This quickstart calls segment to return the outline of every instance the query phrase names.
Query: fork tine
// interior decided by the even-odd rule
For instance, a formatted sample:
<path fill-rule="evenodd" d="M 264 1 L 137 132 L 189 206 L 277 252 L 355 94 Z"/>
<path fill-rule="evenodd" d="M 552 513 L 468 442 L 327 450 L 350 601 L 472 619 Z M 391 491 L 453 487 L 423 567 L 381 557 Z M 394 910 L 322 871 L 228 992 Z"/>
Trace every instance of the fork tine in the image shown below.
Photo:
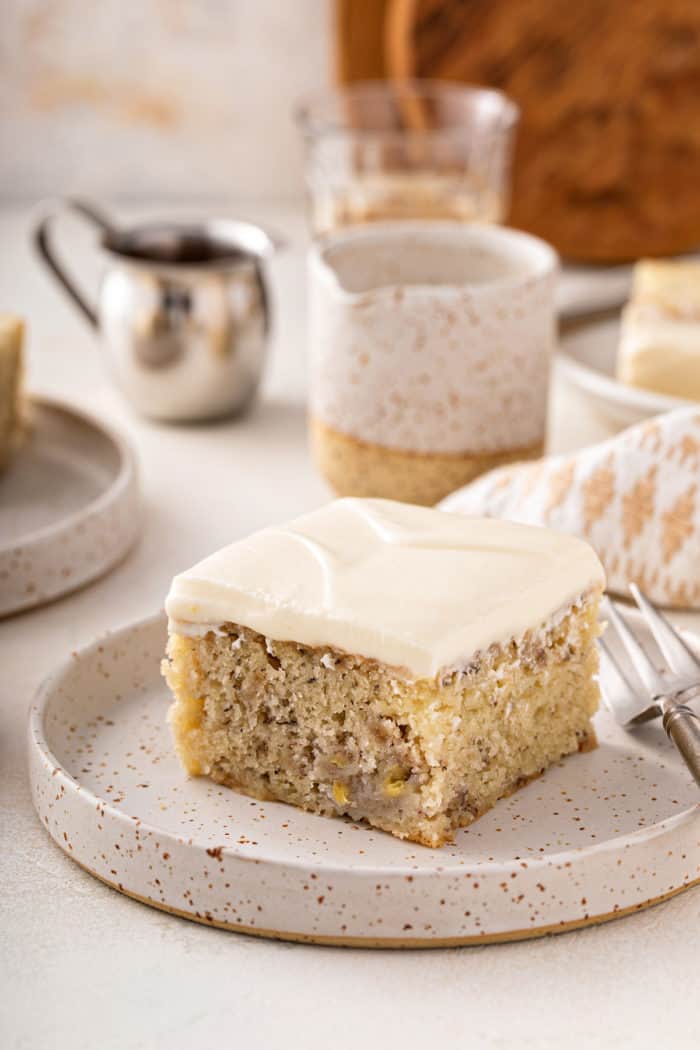
<path fill-rule="evenodd" d="M 647 654 L 630 629 L 613 602 L 606 597 L 603 602 L 603 609 L 622 642 L 640 679 L 652 698 L 665 695 L 669 689 L 668 683 L 659 673 Z"/>
<path fill-rule="evenodd" d="M 629 587 L 634 599 L 663 655 L 674 672 L 696 680 L 700 669 L 700 662 L 691 651 L 682 638 L 665 617 L 649 600 L 639 589 L 636 584 L 631 583 Z"/>
<path fill-rule="evenodd" d="M 597 641 L 600 647 L 600 669 L 599 682 L 602 696 L 606 705 L 618 722 L 626 726 L 636 722 L 658 716 L 659 708 L 655 703 L 640 712 L 640 699 L 638 687 L 632 684 L 612 653 L 605 639 L 601 638 Z"/>
<path fill-rule="evenodd" d="M 614 707 L 616 703 L 625 701 L 635 693 L 635 687 L 632 685 L 612 653 L 608 644 L 604 638 L 599 638 L 600 656 L 600 686 L 606 700 L 609 698 L 610 704 Z"/>

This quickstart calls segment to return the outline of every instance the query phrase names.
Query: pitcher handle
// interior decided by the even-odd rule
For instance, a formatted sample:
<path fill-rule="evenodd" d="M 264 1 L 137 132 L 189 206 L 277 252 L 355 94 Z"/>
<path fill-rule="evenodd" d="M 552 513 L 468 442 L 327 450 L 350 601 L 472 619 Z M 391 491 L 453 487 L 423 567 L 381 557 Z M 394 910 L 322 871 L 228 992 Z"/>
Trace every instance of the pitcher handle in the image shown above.
<path fill-rule="evenodd" d="M 57 204 L 41 218 L 33 230 L 33 240 L 39 255 L 44 263 L 88 321 L 94 328 L 98 328 L 98 315 L 93 305 L 86 300 L 74 281 L 58 260 L 53 247 L 51 229 L 54 220 L 64 210 L 70 210 L 89 220 L 105 234 L 114 234 L 114 229 L 108 219 L 93 205 L 78 199 L 66 198 Z"/>

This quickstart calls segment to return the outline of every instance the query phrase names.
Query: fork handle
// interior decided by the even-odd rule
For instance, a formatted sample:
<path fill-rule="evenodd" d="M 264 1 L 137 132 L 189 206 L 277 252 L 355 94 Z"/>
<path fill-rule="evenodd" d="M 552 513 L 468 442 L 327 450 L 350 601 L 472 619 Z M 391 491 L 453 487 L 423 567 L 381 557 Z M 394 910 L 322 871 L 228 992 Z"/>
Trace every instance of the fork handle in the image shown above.
<path fill-rule="evenodd" d="M 700 787 L 700 720 L 694 711 L 685 705 L 668 701 L 663 713 L 663 725 L 666 732 L 681 754 L 688 768 L 694 777 L 696 782 Z"/>

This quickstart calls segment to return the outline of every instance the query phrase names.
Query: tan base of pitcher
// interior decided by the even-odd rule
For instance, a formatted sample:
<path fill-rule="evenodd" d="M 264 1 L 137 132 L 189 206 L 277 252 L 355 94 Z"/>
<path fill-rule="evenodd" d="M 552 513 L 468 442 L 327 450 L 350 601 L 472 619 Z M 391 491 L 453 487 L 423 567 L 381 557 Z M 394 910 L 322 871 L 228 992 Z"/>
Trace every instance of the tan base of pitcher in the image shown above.
<path fill-rule="evenodd" d="M 430 506 L 483 473 L 500 466 L 517 461 L 537 459 L 543 455 L 544 443 L 487 453 L 424 453 L 392 449 L 359 440 L 339 432 L 312 415 L 310 422 L 310 439 L 313 456 L 318 468 L 338 496 L 377 497 Z"/>

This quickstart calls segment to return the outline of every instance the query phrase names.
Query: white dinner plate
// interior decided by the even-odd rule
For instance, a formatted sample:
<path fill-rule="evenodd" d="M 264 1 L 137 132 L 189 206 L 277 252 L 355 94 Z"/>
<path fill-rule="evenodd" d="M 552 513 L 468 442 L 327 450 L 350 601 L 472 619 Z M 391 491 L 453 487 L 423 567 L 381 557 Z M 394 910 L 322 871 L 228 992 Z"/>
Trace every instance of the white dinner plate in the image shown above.
<path fill-rule="evenodd" d="M 135 457 L 126 441 L 110 428 L 66 404 L 46 399 L 32 399 L 28 405 L 29 431 L 25 442 L 0 480 L 0 616 L 45 603 L 78 588 L 104 574 L 124 556 L 135 540 L 140 526 L 139 494 Z"/>
<path fill-rule="evenodd" d="M 588 397 L 596 409 L 617 425 L 626 426 L 675 408 L 686 407 L 695 403 L 686 400 L 633 387 L 619 381 L 614 377 L 620 325 L 619 319 L 610 319 L 585 325 L 563 336 L 556 359 L 559 372 L 570 382 Z"/>
<path fill-rule="evenodd" d="M 41 688 L 30 715 L 29 766 L 35 809 L 52 838 L 73 860 L 118 890 L 159 909 L 228 930 L 294 940 L 379 947 L 430 947 L 518 939 L 561 931 L 632 913 L 700 882 L 700 811 L 697 788 L 657 721 L 627 734 L 602 710 L 596 718 L 599 748 L 561 761 L 457 835 L 455 845 L 436 850 L 407 843 L 349 820 L 319 817 L 283 804 L 257 801 L 201 778 L 187 778 L 175 757 L 165 716 L 171 699 L 158 671 L 166 639 L 166 619 L 160 615 L 117 631 L 74 654 Z"/>

